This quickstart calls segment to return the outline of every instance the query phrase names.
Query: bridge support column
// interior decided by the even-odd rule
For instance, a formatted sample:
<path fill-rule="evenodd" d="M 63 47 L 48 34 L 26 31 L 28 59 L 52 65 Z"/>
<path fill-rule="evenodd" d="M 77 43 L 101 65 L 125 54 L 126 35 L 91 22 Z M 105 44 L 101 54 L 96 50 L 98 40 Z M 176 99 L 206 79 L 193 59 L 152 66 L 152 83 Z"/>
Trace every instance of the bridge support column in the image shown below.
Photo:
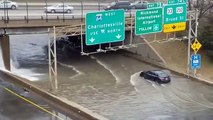
<path fill-rule="evenodd" d="M 2 53 L 3 62 L 6 69 L 10 71 L 11 70 L 10 61 L 10 44 L 9 35 L 4 35 L 6 34 L 0 36 L 0 45 Z"/>

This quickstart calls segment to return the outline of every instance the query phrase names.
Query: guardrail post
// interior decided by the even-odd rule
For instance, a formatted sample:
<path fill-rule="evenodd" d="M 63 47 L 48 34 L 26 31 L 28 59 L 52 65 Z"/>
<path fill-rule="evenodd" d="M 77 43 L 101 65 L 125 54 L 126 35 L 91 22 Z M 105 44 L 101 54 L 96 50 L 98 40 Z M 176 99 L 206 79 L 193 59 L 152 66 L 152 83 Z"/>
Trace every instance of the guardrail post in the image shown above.
<path fill-rule="evenodd" d="M 29 15 L 28 11 L 29 13 L 28 8 L 28 0 L 26 0 L 26 6 L 27 18 L 26 16 L 27 24 L 29 22 L 28 15 Z"/>
<path fill-rule="evenodd" d="M 82 0 L 81 1 L 81 22 L 83 22 L 83 4 Z"/>
<path fill-rule="evenodd" d="M 98 9 L 100 12 L 100 0 L 97 0 L 98 4 Z"/>
<path fill-rule="evenodd" d="M 47 0 L 45 0 L 46 12 L 46 22 L 48 22 L 48 18 L 47 9 Z"/>
<path fill-rule="evenodd" d="M 65 18 L 64 11 L 65 13 L 64 8 L 64 0 L 63 2 L 63 22 L 65 22 Z"/>

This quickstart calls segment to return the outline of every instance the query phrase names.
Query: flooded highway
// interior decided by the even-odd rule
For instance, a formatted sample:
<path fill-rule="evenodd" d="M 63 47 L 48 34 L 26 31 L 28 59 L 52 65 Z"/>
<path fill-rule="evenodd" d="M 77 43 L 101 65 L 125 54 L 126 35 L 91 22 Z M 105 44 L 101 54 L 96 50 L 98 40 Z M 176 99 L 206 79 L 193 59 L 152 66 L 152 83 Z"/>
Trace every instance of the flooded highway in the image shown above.
<path fill-rule="evenodd" d="M 62 98 L 65 98 L 81 105 L 91 110 L 112 120 L 196 120 L 212 120 L 213 116 L 213 86 L 193 80 L 188 79 L 177 75 L 167 70 L 163 70 L 171 75 L 171 83 L 162 85 L 144 79 L 138 76 L 141 71 L 149 70 L 160 69 L 137 60 L 128 56 L 124 55 L 125 51 L 110 52 L 91 55 L 89 56 L 81 56 L 80 54 L 73 51 L 66 51 L 66 55 L 61 55 L 58 61 L 58 74 L 59 90 L 56 94 Z M 10 36 L 11 44 L 11 50 L 12 72 L 21 76 L 29 79 L 34 82 L 38 86 L 50 92 L 50 86 L 48 78 L 48 57 L 46 48 L 48 37 L 45 33 L 40 35 L 18 35 Z M 0 63 L 1 67 L 2 69 L 2 63 Z"/>

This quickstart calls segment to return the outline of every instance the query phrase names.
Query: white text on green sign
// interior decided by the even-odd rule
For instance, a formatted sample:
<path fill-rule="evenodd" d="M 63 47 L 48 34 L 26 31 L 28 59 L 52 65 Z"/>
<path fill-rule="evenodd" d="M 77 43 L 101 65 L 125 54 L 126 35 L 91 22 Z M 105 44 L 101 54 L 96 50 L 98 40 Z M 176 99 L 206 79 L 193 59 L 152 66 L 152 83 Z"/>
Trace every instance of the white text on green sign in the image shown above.
<path fill-rule="evenodd" d="M 91 13 L 86 14 L 86 45 L 92 45 L 106 43 L 122 41 L 125 39 L 125 21 L 124 10 L 109 10 L 111 11 L 107 11 Z"/>
<path fill-rule="evenodd" d="M 184 4 L 175 4 L 164 6 L 164 24 L 168 24 L 182 22 L 186 22 L 187 15 L 187 11 L 186 4 L 182 3 Z"/>
<path fill-rule="evenodd" d="M 168 4 L 172 4 L 181 3 L 186 3 L 186 0 L 168 0 Z"/>
<path fill-rule="evenodd" d="M 135 21 L 136 19 L 135 28 L 135 34 L 138 35 L 153 33 L 161 32 L 162 30 L 162 8 L 156 8 L 152 9 L 148 9 L 140 10 L 136 11 L 136 16 Z"/>
<path fill-rule="evenodd" d="M 147 3 L 147 8 L 151 8 L 162 7 L 162 3 L 160 2 L 156 2 L 154 3 Z"/>

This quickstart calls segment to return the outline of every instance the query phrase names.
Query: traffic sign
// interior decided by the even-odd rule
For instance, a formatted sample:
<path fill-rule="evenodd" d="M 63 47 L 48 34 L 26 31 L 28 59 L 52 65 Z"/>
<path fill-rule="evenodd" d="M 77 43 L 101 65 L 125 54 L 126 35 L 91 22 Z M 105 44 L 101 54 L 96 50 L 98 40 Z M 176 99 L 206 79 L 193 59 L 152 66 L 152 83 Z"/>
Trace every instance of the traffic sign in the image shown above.
<path fill-rule="evenodd" d="M 152 3 L 147 3 L 147 8 L 151 8 L 162 7 L 163 5 L 163 3 L 159 2 L 156 2 Z"/>
<path fill-rule="evenodd" d="M 91 13 L 87 13 L 86 16 L 86 38 L 86 45 L 94 45 L 98 44 L 114 42 L 123 41 L 125 38 L 125 21 L 124 10 L 111 10 L 107 11 L 97 12 Z"/>
<path fill-rule="evenodd" d="M 186 22 L 182 22 L 178 23 L 166 24 L 165 23 L 163 27 L 163 31 L 164 33 L 173 32 L 182 31 L 186 29 Z"/>
<path fill-rule="evenodd" d="M 185 3 L 181 3 L 183 4 L 173 4 L 164 6 L 164 24 L 168 24 L 182 22 L 186 22 L 187 14 L 187 8 Z"/>
<path fill-rule="evenodd" d="M 191 46 L 191 47 L 194 51 L 196 54 L 202 46 L 202 45 L 196 38 L 194 42 Z"/>
<path fill-rule="evenodd" d="M 135 34 L 138 35 L 153 33 L 161 32 L 162 30 L 162 8 L 154 8 L 152 9 L 148 9 L 140 10 L 136 11 L 135 22 Z"/>
<path fill-rule="evenodd" d="M 186 3 L 186 0 L 168 0 L 168 4 L 173 4 L 182 3 Z"/>
<path fill-rule="evenodd" d="M 195 54 L 191 56 L 191 68 L 193 69 L 197 69 L 201 68 L 201 55 L 199 54 Z"/>

